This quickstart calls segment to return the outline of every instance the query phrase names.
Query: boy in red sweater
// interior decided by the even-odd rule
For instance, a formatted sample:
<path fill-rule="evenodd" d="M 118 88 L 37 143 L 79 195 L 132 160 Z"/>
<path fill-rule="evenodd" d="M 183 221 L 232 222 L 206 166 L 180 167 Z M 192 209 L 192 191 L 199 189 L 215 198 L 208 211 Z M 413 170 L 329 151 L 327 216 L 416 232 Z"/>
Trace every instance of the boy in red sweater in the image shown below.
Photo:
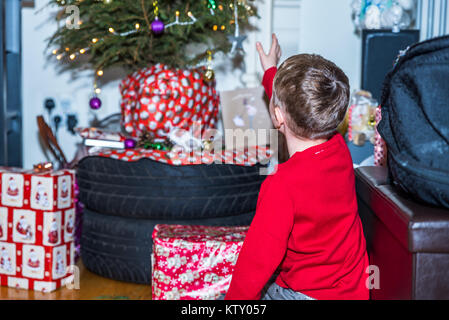
<path fill-rule="evenodd" d="M 336 130 L 344 118 L 348 106 L 350 91 L 348 79 L 342 70 L 333 63 L 317 55 L 302 54 L 290 57 L 276 70 L 282 52 L 274 35 L 270 51 L 267 56 L 259 42 L 257 46 L 264 72 L 263 84 L 270 99 L 270 114 L 274 125 L 286 138 L 290 159 L 279 166 L 275 174 L 267 177 L 260 190 L 256 212 L 238 259 L 226 300 L 287 299 L 291 300 L 312 299 L 369 299 L 369 291 L 366 284 L 368 263 L 365 240 L 358 212 L 355 189 L 355 180 L 351 156 L 343 138 Z M 280 270 L 275 282 L 263 293 L 263 289 L 276 270 Z"/>

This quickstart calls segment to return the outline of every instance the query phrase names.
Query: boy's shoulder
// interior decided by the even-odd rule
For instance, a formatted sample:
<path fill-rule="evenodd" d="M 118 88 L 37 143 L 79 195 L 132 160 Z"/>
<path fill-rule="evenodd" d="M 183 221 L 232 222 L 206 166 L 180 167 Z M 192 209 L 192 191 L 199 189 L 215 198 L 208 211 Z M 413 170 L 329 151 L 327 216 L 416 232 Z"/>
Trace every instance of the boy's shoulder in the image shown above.
<path fill-rule="evenodd" d="M 276 165 L 276 170 L 265 179 L 264 184 L 269 185 L 276 186 L 276 188 L 283 188 L 291 184 L 293 180 L 297 183 L 300 182 L 302 175 L 300 174 L 302 170 L 301 167 L 302 167 L 299 163 L 292 161 L 288 161 L 281 164 Z"/>
<path fill-rule="evenodd" d="M 279 181 L 290 182 L 292 179 L 298 182 L 302 177 L 313 176 L 317 171 L 334 166 L 341 168 L 353 169 L 353 162 L 348 148 L 341 134 L 338 133 L 328 141 L 324 143 L 293 155 L 290 159 L 283 163 L 278 165 L 275 172 L 272 177 Z"/>

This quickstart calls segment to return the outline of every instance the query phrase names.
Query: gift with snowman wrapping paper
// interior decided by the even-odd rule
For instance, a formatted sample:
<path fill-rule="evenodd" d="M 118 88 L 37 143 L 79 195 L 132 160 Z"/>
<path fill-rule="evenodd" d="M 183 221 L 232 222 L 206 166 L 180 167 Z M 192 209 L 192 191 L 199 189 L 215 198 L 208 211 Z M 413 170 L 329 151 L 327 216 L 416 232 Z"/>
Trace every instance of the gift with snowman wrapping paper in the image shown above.
<path fill-rule="evenodd" d="M 47 170 L 42 171 L 0 167 L 0 284 L 4 286 L 46 292 L 53 291 L 62 286 L 71 276 L 68 267 L 74 263 L 75 204 L 74 199 L 74 170 L 61 170 L 57 171 Z"/>
<path fill-rule="evenodd" d="M 152 277 L 152 299 L 157 300 L 216 300 L 221 294 L 225 294 L 229 287 L 236 262 L 249 226 L 224 227 L 169 225 L 157 224 L 153 232 Z"/>

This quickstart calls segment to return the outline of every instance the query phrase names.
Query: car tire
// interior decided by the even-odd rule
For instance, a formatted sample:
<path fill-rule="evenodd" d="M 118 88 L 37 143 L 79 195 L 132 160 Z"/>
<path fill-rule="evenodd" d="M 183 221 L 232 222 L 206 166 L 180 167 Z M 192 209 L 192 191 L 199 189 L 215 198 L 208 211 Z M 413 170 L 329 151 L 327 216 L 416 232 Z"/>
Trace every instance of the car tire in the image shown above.
<path fill-rule="evenodd" d="M 99 213 L 86 208 L 83 213 L 83 229 L 81 237 L 81 256 L 84 266 L 92 272 L 111 279 L 134 283 L 151 284 L 151 272 L 152 236 L 154 225 L 159 224 L 203 225 L 210 226 L 227 226 L 250 225 L 255 212 L 228 217 L 184 220 L 153 220 L 126 218 Z"/>
<path fill-rule="evenodd" d="M 110 158 L 93 156 L 84 158 L 79 164 L 77 171 L 81 202 L 89 209 L 109 215 L 144 219 L 183 220 L 215 218 L 236 216 L 255 211 L 259 190 L 265 176 L 260 174 L 262 165 L 244 166 L 221 164 L 199 165 L 175 166 L 148 159 L 143 159 L 133 162 L 127 162 Z"/>

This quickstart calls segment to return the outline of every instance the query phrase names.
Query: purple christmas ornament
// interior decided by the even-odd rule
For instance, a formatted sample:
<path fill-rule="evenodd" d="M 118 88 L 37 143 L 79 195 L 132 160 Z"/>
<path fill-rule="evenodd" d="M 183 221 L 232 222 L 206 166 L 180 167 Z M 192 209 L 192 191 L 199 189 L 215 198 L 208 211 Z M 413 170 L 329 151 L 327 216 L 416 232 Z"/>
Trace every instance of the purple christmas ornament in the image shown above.
<path fill-rule="evenodd" d="M 136 144 L 136 141 L 133 139 L 129 138 L 124 141 L 125 147 L 125 149 L 131 149 L 135 148 Z"/>
<path fill-rule="evenodd" d="M 156 17 L 156 18 L 151 24 L 151 28 L 154 34 L 159 35 L 163 33 L 164 31 L 165 26 L 163 22 Z"/>
<path fill-rule="evenodd" d="M 101 108 L 102 103 L 100 99 L 98 97 L 94 97 L 90 99 L 89 106 L 90 104 L 91 109 L 98 110 L 100 108 Z"/>

